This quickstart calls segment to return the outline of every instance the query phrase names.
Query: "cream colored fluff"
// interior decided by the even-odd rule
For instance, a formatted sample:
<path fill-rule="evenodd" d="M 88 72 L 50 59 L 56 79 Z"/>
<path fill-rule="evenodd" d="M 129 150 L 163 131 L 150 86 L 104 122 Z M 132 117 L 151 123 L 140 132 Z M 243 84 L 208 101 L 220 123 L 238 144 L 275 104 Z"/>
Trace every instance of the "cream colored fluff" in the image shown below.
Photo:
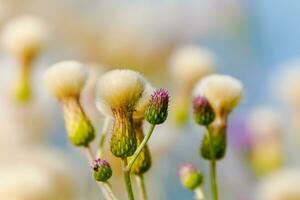
<path fill-rule="evenodd" d="M 3 27 L 2 38 L 2 43 L 5 49 L 10 52 L 15 56 L 22 58 L 29 55 L 34 55 L 39 52 L 46 42 L 48 37 L 48 33 L 46 24 L 39 18 L 35 16 L 25 15 L 12 20 L 8 24 Z"/>
<path fill-rule="evenodd" d="M 137 119 L 139 118 L 143 118 L 144 116 L 145 109 L 148 104 L 151 97 L 151 95 L 154 91 L 155 90 L 149 82 L 146 82 L 145 85 L 145 89 L 141 97 L 137 103 L 135 107 L 133 117 Z"/>
<path fill-rule="evenodd" d="M 110 112 L 108 108 L 114 109 L 125 108 L 133 109 L 136 104 L 143 93 L 144 89 L 145 81 L 143 77 L 138 73 L 134 71 L 130 70 L 113 70 L 106 73 L 100 77 L 97 83 L 97 97 L 96 101 L 99 109 L 103 112 L 103 109 L 106 114 Z"/>
<path fill-rule="evenodd" d="M 64 61 L 56 64 L 52 66 L 48 69 L 47 70 L 44 75 L 44 84 L 48 91 L 55 97 L 59 99 L 61 99 L 66 97 L 77 96 L 79 95 L 86 81 L 88 73 L 84 66 L 80 63 L 75 61 Z"/>
<path fill-rule="evenodd" d="M 199 47 L 190 45 L 188 46 L 184 46 L 179 49 L 171 56 L 170 63 L 170 72 L 173 76 L 175 80 L 180 83 L 188 84 L 192 84 L 201 78 L 213 72 L 215 65 L 214 57 L 210 51 L 204 48 Z"/>
<path fill-rule="evenodd" d="M 282 132 L 281 121 L 279 114 L 269 107 L 258 107 L 250 113 L 250 114 L 247 121 L 248 125 L 249 128 L 254 137 L 259 140 L 260 139 L 264 137 L 266 137 L 279 134 Z"/>
<path fill-rule="evenodd" d="M 257 193 L 257 200 L 296 200 L 300 199 L 299 181 L 300 179 L 300 170 L 298 169 L 286 169 L 276 172 L 276 173 L 269 176 L 264 179 L 259 186 Z"/>
<path fill-rule="evenodd" d="M 210 75 L 200 80 L 195 86 L 193 95 L 196 96 L 201 95 L 206 97 L 216 112 L 223 111 L 230 112 L 232 111 L 234 107 L 238 105 L 241 99 L 243 91 L 243 87 L 242 83 L 238 80 L 230 76 L 226 75 L 221 75 L 213 74 L 215 75 Z"/>

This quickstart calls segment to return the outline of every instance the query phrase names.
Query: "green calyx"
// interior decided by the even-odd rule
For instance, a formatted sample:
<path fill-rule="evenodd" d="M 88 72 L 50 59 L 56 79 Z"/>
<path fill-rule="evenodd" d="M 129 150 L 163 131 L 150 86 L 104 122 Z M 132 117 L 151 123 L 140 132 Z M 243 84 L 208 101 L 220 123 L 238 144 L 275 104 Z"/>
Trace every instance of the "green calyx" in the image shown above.
<path fill-rule="evenodd" d="M 132 173 L 136 175 L 141 175 L 148 171 L 150 169 L 151 165 L 151 157 L 149 149 L 147 145 L 146 145 L 141 152 L 137 158 L 132 166 L 131 170 L 131 174 Z M 134 125 L 136 131 L 136 135 L 137 145 L 140 145 L 142 141 L 144 138 L 143 129 L 143 125 L 142 121 L 137 121 L 139 122 L 135 122 Z"/>
<path fill-rule="evenodd" d="M 112 135 L 110 143 L 110 147 L 111 151 L 116 157 L 125 158 L 129 157 L 129 156 L 133 155 L 137 147 L 137 141 L 135 135 L 135 131 L 133 125 L 132 113 L 130 112 L 127 113 L 121 110 L 114 112 L 115 120 L 115 122 L 113 128 Z"/>
<path fill-rule="evenodd" d="M 79 102 L 78 98 L 70 98 L 64 101 L 63 102 L 64 113 L 65 119 L 65 124 L 68 136 L 69 139 L 72 144 L 76 146 L 85 146 L 89 144 L 95 137 L 95 131 L 90 121 L 85 114 Z"/>
<path fill-rule="evenodd" d="M 227 144 L 226 139 L 226 127 L 224 126 L 225 127 L 211 128 L 210 128 L 208 133 L 207 131 L 203 138 L 201 147 L 200 148 L 200 153 L 203 158 L 207 160 L 218 160 L 222 159 L 225 156 Z"/>

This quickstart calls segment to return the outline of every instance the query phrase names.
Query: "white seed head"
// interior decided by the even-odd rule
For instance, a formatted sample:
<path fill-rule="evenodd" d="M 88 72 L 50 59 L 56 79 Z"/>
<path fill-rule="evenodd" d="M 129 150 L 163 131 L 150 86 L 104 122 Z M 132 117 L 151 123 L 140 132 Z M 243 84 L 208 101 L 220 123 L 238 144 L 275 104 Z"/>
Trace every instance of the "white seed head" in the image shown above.
<path fill-rule="evenodd" d="M 11 53 L 15 56 L 19 58 L 23 58 L 27 56 L 33 56 L 37 54 L 41 49 L 44 45 L 47 40 L 48 36 L 47 26 L 39 17 L 33 16 L 25 15 L 27 16 L 22 16 L 12 20 L 8 24 L 4 26 L 2 34 L 1 41 L 5 49 Z"/>
<path fill-rule="evenodd" d="M 241 99 L 243 91 L 243 87 L 242 83 L 238 80 L 230 76 L 226 75 L 221 75 L 213 74 L 215 75 L 210 75 L 204 78 L 198 82 L 195 86 L 193 94 L 195 96 L 205 96 L 208 100 L 216 112 L 223 111 L 230 112 L 232 111 L 234 107 L 238 105 Z"/>
<path fill-rule="evenodd" d="M 82 89 L 86 81 L 88 73 L 84 66 L 80 63 L 75 61 L 63 61 L 56 64 L 55 64 L 48 69 L 47 70 L 44 75 L 44 84 L 47 90 L 55 97 L 59 99 L 65 98 L 66 97 L 79 96 Z"/>
<path fill-rule="evenodd" d="M 299 200 L 300 198 L 299 182 L 300 176 L 300 170 L 298 169 L 284 169 L 268 176 L 259 184 L 258 190 L 256 194 L 257 194 L 257 199 L 260 200 Z"/>
<path fill-rule="evenodd" d="M 149 82 L 145 82 L 145 88 L 143 93 L 141 97 L 137 103 L 134 110 L 133 117 L 136 119 L 145 117 L 144 116 L 145 109 L 148 104 L 150 99 L 151 99 L 151 95 L 155 90 L 155 89 Z"/>
<path fill-rule="evenodd" d="M 280 134 L 282 131 L 281 122 L 279 114 L 269 107 L 259 107 L 251 112 L 249 116 L 247 121 L 250 132 L 253 134 L 254 138 L 259 139 L 270 136 Z"/>
<path fill-rule="evenodd" d="M 133 109 L 135 105 L 141 96 L 144 90 L 145 81 L 142 75 L 134 71 L 130 70 L 120 70 L 116 69 L 118 70 L 113 70 L 106 73 L 100 77 L 97 83 L 97 102 L 103 102 L 107 105 L 112 109 L 124 108 L 129 109 Z"/>
<path fill-rule="evenodd" d="M 182 47 L 175 52 L 171 57 L 170 62 L 170 72 L 176 82 L 187 84 L 194 84 L 198 80 L 203 77 L 213 72 L 215 65 L 214 57 L 210 51 L 204 48 L 199 47 L 190 45 L 191 46 L 186 46 Z"/>

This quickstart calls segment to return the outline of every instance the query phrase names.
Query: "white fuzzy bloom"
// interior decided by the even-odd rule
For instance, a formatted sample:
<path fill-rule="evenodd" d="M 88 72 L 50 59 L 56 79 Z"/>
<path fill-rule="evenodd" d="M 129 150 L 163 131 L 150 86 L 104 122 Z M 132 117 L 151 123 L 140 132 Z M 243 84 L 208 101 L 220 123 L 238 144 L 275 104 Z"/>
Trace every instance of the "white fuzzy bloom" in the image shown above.
<path fill-rule="evenodd" d="M 148 104 L 151 97 L 151 95 L 155 90 L 155 88 L 148 82 L 145 83 L 145 88 L 143 93 L 141 97 L 137 103 L 134 110 L 133 117 L 136 118 L 143 118 L 144 116 L 145 109 Z"/>
<path fill-rule="evenodd" d="M 196 81 L 205 76 L 212 73 L 214 71 L 215 63 L 214 57 L 212 53 L 207 49 L 195 46 L 190 45 L 188 46 L 184 46 L 179 49 L 171 56 L 170 63 L 170 72 L 173 76 L 174 80 L 184 84 L 194 84 Z"/>
<path fill-rule="evenodd" d="M 38 17 L 34 16 L 25 15 L 12 20 L 8 24 L 3 27 L 2 37 L 1 38 L 4 48 L 15 56 L 19 58 L 24 58 L 24 56 L 33 56 L 41 50 L 47 40 L 48 36 L 48 32 L 46 24 Z"/>
<path fill-rule="evenodd" d="M 299 200 L 300 198 L 299 182 L 300 178 L 300 170 L 298 169 L 286 169 L 275 173 L 267 177 L 263 180 L 259 186 L 257 193 L 257 200 Z"/>
<path fill-rule="evenodd" d="M 249 129 L 255 138 L 258 139 L 265 137 L 266 137 L 279 134 L 282 132 L 281 121 L 279 114 L 276 112 L 270 107 L 259 107 L 251 112 L 249 116 L 247 121 Z"/>
<path fill-rule="evenodd" d="M 232 111 L 234 107 L 238 105 L 241 99 L 243 92 L 243 87 L 242 83 L 238 80 L 230 76 L 226 75 L 221 75 L 213 74 L 215 75 L 210 75 L 206 77 L 205 77 L 196 84 L 194 89 L 193 96 L 199 96 L 197 95 L 205 96 L 208 100 L 216 112 L 224 111 L 228 112 Z"/>
<path fill-rule="evenodd" d="M 44 80 L 44 84 L 47 90 L 55 97 L 59 99 L 66 97 L 79 96 L 80 93 L 86 81 L 88 73 L 84 66 L 80 63 L 75 61 L 64 61 L 56 64 L 50 67 L 45 73 L 43 78 Z"/>
<path fill-rule="evenodd" d="M 130 70 L 113 70 L 106 73 L 100 77 L 97 83 L 97 95 L 96 100 L 98 108 L 103 113 L 108 114 L 109 112 L 108 108 L 114 109 L 118 109 L 123 108 L 133 109 L 136 104 L 143 93 L 144 89 L 145 81 L 142 75 L 134 71 Z"/>

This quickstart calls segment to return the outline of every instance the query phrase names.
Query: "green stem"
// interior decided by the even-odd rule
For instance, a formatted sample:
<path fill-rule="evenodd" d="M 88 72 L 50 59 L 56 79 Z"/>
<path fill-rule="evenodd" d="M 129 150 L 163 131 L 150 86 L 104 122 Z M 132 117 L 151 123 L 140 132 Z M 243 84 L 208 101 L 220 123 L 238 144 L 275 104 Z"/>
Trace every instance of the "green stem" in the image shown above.
<path fill-rule="evenodd" d="M 125 183 L 128 194 L 129 200 L 134 200 L 134 196 L 132 187 L 131 182 L 130 175 L 130 171 L 126 170 L 127 162 L 127 158 L 124 158 L 123 161 L 124 168 L 123 171 Z"/>
<path fill-rule="evenodd" d="M 218 196 L 217 181 L 216 164 L 216 160 L 214 159 L 212 159 L 208 162 L 210 162 L 210 170 L 211 186 L 213 200 L 218 200 Z M 208 127 L 207 128 L 207 132 L 210 145 L 210 152 L 212 158 L 214 155 L 213 142 L 211 137 L 211 133 Z"/>
<path fill-rule="evenodd" d="M 217 177 L 216 170 L 216 162 L 215 160 L 211 160 L 210 163 L 210 170 L 211 182 L 211 186 L 212 190 L 213 200 L 218 200 L 218 195 L 217 184 L 216 175 Z"/>
<path fill-rule="evenodd" d="M 144 176 L 142 175 L 137 175 L 136 177 L 136 181 L 140 191 L 140 199 L 143 200 L 147 200 L 148 198 L 147 199 L 147 194 L 144 180 Z"/>
<path fill-rule="evenodd" d="M 112 190 L 111 186 L 109 182 L 104 182 L 103 185 L 107 192 L 111 198 L 111 200 L 118 200 L 118 199 L 114 194 Z"/>
<path fill-rule="evenodd" d="M 132 167 L 132 166 L 143 149 L 147 143 L 151 136 L 154 130 L 155 126 L 155 124 L 151 124 L 150 128 L 148 132 L 144 138 L 141 143 L 136 150 L 133 155 L 126 168 L 126 171 L 130 171 Z"/>

